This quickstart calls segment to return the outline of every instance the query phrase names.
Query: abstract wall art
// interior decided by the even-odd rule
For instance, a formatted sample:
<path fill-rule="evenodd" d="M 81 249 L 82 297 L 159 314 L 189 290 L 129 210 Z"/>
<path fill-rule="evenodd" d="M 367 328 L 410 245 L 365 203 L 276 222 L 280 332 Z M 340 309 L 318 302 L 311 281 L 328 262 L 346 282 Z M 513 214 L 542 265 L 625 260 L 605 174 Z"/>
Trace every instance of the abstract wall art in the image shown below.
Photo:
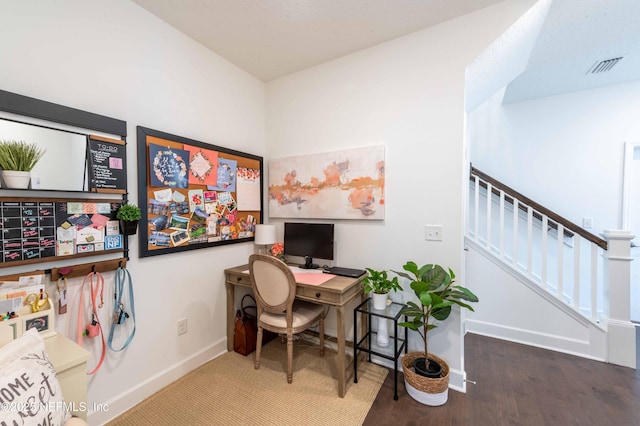
<path fill-rule="evenodd" d="M 384 203 L 385 157 L 384 146 L 369 147 L 276 159 L 269 161 L 269 216 L 276 218 L 352 219 L 383 220 L 385 214 Z"/>

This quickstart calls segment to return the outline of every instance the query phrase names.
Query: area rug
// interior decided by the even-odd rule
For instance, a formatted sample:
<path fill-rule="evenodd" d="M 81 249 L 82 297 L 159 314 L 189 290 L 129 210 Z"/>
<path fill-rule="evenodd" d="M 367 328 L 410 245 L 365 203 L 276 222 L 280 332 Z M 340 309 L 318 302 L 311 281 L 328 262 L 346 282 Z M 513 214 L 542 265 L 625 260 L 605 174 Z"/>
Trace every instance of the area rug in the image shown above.
<path fill-rule="evenodd" d="M 234 352 L 226 353 L 207 363 L 158 392 L 110 422 L 111 426 L 182 425 L 358 425 L 362 424 L 387 374 L 387 369 L 367 362 L 359 363 L 357 384 L 351 379 L 347 381 L 347 391 L 344 398 L 339 398 L 336 369 L 336 353 L 327 349 L 323 358 L 319 357 L 319 347 L 301 340 L 294 343 L 293 384 L 288 384 L 286 380 L 286 345 L 277 339 L 263 347 L 260 370 L 254 370 L 253 354 L 245 357 Z"/>

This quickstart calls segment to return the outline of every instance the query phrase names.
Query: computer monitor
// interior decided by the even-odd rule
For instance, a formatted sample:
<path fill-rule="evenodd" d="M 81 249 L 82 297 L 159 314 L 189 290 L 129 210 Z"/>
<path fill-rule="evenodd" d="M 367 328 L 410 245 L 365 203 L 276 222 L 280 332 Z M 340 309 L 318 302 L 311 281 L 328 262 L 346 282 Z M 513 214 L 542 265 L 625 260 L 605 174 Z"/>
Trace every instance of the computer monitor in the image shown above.
<path fill-rule="evenodd" d="M 290 223 L 292 222 L 285 222 L 284 227 L 284 255 L 305 257 L 305 264 L 303 267 L 308 269 L 319 267 L 313 263 L 313 258 L 329 260 L 333 260 L 334 256 L 334 224 Z"/>

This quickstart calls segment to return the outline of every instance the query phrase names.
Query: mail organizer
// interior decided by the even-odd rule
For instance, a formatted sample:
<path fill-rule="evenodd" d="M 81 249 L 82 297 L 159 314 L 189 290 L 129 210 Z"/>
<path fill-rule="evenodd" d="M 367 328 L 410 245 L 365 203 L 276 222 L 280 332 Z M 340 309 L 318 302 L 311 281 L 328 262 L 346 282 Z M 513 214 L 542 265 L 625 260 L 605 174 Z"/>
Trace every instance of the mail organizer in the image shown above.
<path fill-rule="evenodd" d="M 31 306 L 24 306 L 16 312 L 17 317 L 0 321 L 0 347 L 12 340 L 20 337 L 23 333 L 32 328 L 36 328 L 42 337 L 44 338 L 58 334 L 55 330 L 55 319 L 54 310 L 50 307 L 45 310 L 41 310 L 37 312 L 31 312 Z"/>
<path fill-rule="evenodd" d="M 86 256 L 122 252 L 125 248 L 125 241 L 116 218 L 116 213 L 123 201 L 114 199 L 91 199 L 79 200 L 6 198 L 2 197 L 0 201 L 0 220 L 2 224 L 0 235 L 1 250 L 0 267 L 5 267 L 27 263 L 35 263 L 62 258 Z"/>

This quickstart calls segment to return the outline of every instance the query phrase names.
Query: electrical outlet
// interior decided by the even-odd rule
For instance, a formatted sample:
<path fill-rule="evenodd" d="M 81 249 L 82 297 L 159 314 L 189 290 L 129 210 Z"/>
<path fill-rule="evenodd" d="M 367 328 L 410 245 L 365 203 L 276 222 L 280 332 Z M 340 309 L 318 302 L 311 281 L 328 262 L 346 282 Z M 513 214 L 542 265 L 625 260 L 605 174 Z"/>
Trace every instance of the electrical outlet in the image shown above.
<path fill-rule="evenodd" d="M 425 225 L 425 240 L 430 241 L 442 241 L 443 239 L 443 226 L 441 225 Z"/>
<path fill-rule="evenodd" d="M 178 320 L 177 325 L 177 334 L 179 335 L 186 334 L 188 330 L 187 325 L 187 319 L 185 318 Z"/>
<path fill-rule="evenodd" d="M 591 229 L 593 226 L 593 218 L 589 217 L 583 217 L 583 228 L 586 229 Z"/>

